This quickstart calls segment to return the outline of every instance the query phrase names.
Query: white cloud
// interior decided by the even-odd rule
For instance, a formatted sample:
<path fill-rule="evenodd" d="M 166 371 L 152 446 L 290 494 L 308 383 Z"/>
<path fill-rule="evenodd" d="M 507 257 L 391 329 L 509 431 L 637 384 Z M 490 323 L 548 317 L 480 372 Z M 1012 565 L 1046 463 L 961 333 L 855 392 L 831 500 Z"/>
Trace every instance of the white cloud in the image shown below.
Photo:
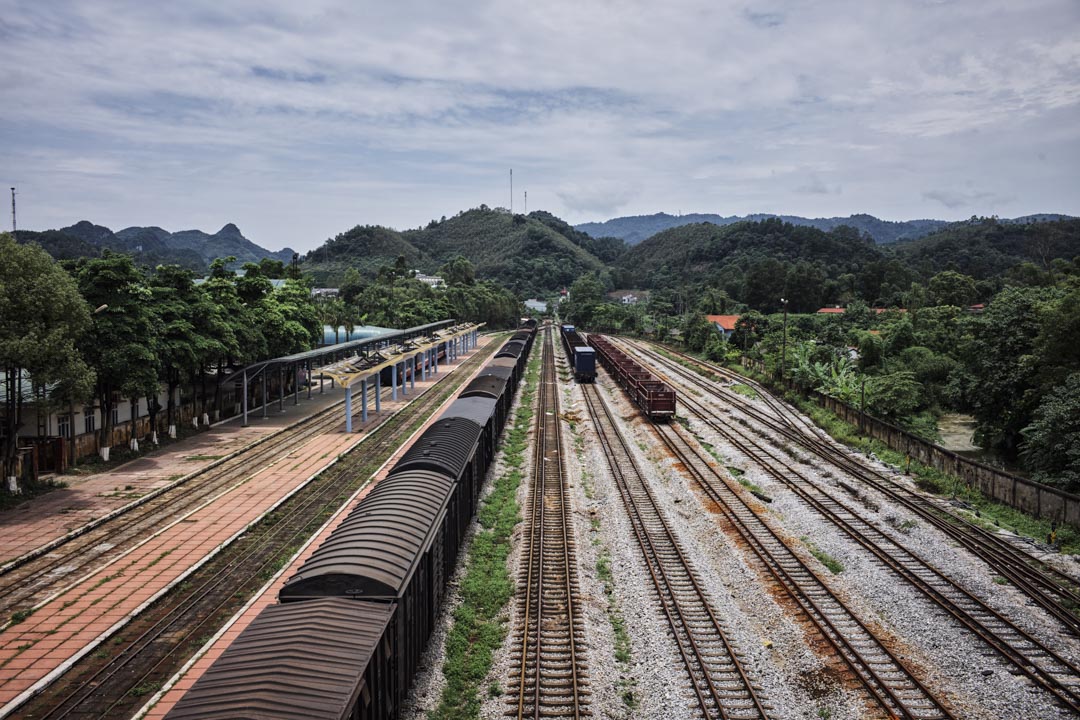
<path fill-rule="evenodd" d="M 660 5 L 646 0 L 531 3 L 341 2 L 287 3 L 282 0 L 161 3 L 0 0 L 0 94 L 1 180 L 19 184 L 27 227 L 61 226 L 84 217 L 107 225 L 219 226 L 233 220 L 260 244 L 307 248 L 358 222 L 407 227 L 472 205 L 507 205 L 506 170 L 515 167 L 515 187 L 530 190 L 530 204 L 578 221 L 657 210 L 738 213 L 766 211 L 816 215 L 870 212 L 891 218 L 1047 211 L 1079 213 L 1080 121 L 1080 15 L 1074 0 L 906 2 L 864 4 L 787 2 L 756 4 L 686 0 Z"/>

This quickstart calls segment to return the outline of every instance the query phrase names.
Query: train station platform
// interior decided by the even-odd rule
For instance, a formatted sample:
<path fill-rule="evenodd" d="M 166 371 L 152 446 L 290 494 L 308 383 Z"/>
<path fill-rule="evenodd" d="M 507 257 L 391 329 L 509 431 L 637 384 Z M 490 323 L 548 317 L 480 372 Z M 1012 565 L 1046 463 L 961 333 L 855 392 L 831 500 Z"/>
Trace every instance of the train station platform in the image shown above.
<path fill-rule="evenodd" d="M 303 445 L 289 450 L 287 463 L 267 456 L 267 464 L 217 499 L 175 520 L 110 564 L 81 579 L 34 610 L 32 614 L 0 631 L 0 717 L 5 717 L 29 696 L 60 674 L 214 554 L 220 548 L 333 463 L 338 456 L 360 444 L 368 434 L 394 412 L 424 393 L 474 355 L 470 352 L 439 365 L 439 374 L 415 379 L 415 387 L 392 401 L 388 388 L 383 395 L 380 413 L 370 412 L 365 422 L 353 416 L 353 433 L 345 432 L 345 415 L 329 429 L 312 436 Z M 18 542 L 16 535 L 30 536 L 35 547 L 131 500 L 123 495 L 151 491 L 286 429 L 317 410 L 343 401 L 345 394 L 339 387 L 335 392 L 328 391 L 296 405 L 284 404 L 284 411 L 275 415 L 273 407 L 267 419 L 251 416 L 248 428 L 231 421 L 156 453 L 82 481 L 68 491 L 59 491 L 29 504 L 15 522 L 4 521 L 5 557 L 15 557 L 29 545 Z M 480 348 L 492 341 L 480 336 Z"/>
<path fill-rule="evenodd" d="M 294 406 L 290 398 L 279 411 L 276 400 L 268 409 L 268 417 L 252 414 L 247 427 L 243 427 L 241 418 L 236 416 L 199 433 L 174 442 L 131 461 L 107 470 L 86 475 L 68 474 L 59 477 L 68 487 L 31 499 L 0 515 L 0 566 L 92 524 L 151 493 L 185 480 L 252 447 L 261 440 L 287 429 L 330 406 L 343 403 L 345 390 L 325 380 L 322 394 L 315 388 L 310 401 L 303 394 L 299 403 Z"/>

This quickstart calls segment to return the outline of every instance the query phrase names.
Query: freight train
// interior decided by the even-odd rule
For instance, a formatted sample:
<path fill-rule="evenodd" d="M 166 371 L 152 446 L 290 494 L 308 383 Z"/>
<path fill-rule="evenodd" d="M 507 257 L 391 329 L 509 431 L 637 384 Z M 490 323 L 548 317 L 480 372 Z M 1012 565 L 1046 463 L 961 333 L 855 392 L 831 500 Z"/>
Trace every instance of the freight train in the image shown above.
<path fill-rule="evenodd" d="M 676 392 L 665 383 L 658 379 L 631 357 L 620 350 L 605 337 L 596 333 L 588 335 L 588 343 L 596 351 L 601 363 L 647 417 L 654 421 L 668 421 L 676 415 Z"/>
<path fill-rule="evenodd" d="M 596 358 L 595 351 L 581 338 L 574 325 L 562 325 L 560 329 L 561 340 L 575 378 L 580 383 L 589 383 L 595 381 L 596 373 Z"/>
<path fill-rule="evenodd" d="M 480 490 L 535 338 L 535 327 L 516 332 L 418 439 L 279 590 L 278 603 L 262 610 L 166 716 L 168 720 L 269 718 L 329 718 L 367 720 L 396 717 L 409 690 L 428 639 L 435 625 L 448 579 L 453 572 L 461 545 L 478 503 Z"/>

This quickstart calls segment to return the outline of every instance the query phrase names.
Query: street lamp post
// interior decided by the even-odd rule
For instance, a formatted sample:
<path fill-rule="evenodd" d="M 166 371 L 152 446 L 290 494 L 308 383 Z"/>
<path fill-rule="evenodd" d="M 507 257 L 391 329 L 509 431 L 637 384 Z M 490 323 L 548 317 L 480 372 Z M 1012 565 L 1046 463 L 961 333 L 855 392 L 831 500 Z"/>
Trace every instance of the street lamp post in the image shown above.
<path fill-rule="evenodd" d="M 783 337 L 782 346 L 781 369 L 780 377 L 782 383 L 785 379 L 786 359 L 787 329 L 787 312 L 788 300 L 784 298 L 781 298 L 781 302 L 783 306 L 784 317 L 783 320 Z"/>

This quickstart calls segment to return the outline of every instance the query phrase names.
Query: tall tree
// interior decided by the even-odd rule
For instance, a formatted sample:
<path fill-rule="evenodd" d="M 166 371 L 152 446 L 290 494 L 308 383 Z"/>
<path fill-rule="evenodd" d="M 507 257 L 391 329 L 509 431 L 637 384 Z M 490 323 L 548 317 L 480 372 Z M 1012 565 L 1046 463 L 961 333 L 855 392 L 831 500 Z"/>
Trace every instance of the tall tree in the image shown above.
<path fill-rule="evenodd" d="M 85 334 L 80 343 L 80 349 L 96 373 L 95 394 L 102 418 L 99 434 L 99 451 L 104 459 L 108 459 L 113 427 L 113 409 L 119 400 L 157 392 L 158 382 L 157 332 L 150 306 L 152 293 L 130 257 L 105 250 L 101 258 L 82 262 L 76 272 L 80 291 L 91 306 L 106 308 L 92 317 L 92 330 Z"/>
<path fill-rule="evenodd" d="M 5 478 L 14 477 L 18 433 L 23 424 L 24 389 L 35 385 L 47 387 L 55 385 L 64 388 L 74 401 L 89 396 L 95 376 L 74 345 L 90 325 L 90 309 L 78 292 L 75 282 L 46 252 L 36 245 L 18 245 L 10 235 L 0 234 L 0 337 L 0 369 L 4 374 L 4 427 L 0 437 Z"/>

